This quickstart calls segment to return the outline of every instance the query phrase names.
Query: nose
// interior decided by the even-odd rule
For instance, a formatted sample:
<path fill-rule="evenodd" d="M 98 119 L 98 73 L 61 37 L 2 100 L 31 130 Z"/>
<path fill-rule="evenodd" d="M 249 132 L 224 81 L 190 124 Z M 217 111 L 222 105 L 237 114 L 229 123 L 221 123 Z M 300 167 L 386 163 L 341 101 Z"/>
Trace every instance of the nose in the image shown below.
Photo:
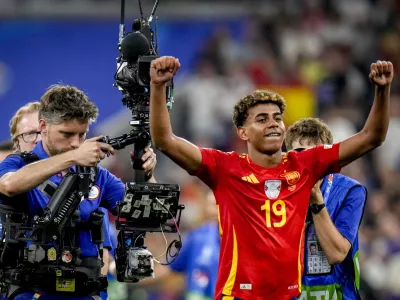
<path fill-rule="evenodd" d="M 268 125 L 268 128 L 272 128 L 279 127 L 279 125 L 277 121 L 273 118 L 271 119 L 270 120 L 267 125 Z"/>
<path fill-rule="evenodd" d="M 71 139 L 71 143 L 70 144 L 72 149 L 77 149 L 80 145 L 80 140 L 78 135 L 74 135 Z"/>

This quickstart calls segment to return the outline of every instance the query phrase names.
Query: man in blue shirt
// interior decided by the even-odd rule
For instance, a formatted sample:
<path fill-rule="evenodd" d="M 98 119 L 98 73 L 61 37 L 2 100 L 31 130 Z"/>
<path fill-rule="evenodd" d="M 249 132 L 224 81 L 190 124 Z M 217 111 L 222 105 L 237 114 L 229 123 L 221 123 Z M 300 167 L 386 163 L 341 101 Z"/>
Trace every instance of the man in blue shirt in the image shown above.
<path fill-rule="evenodd" d="M 359 260 L 358 229 L 361 222 L 367 195 L 366 188 L 356 181 L 341 174 L 330 174 L 317 183 L 311 194 L 309 214 L 306 221 L 304 254 L 304 271 L 302 281 L 302 293 L 298 300 L 323 300 L 344 299 L 349 300 L 360 299 L 359 292 L 360 273 L 359 266 Z M 319 120 L 314 118 L 303 118 L 289 127 L 286 134 L 285 143 L 288 150 L 301 151 L 324 143 L 328 148 L 333 142 L 333 137 L 327 126 Z"/>
<path fill-rule="evenodd" d="M 18 152 L 30 152 L 41 139 L 41 135 L 39 129 L 39 114 L 40 102 L 30 102 L 18 109 L 10 121 L 10 133 L 14 149 Z M 104 265 L 102 269 L 102 275 L 107 275 L 109 264 L 109 252 L 112 248 L 110 226 L 108 214 L 106 209 L 101 207 L 100 209 L 104 214 L 103 224 L 104 232 L 104 240 L 103 245 L 104 249 L 103 256 L 103 261 Z M 102 292 L 101 295 L 102 299 L 104 300 L 108 299 L 107 292 Z"/>
<path fill-rule="evenodd" d="M 0 193 L 8 197 L 14 197 L 25 193 L 28 204 L 28 208 L 31 215 L 40 214 L 49 201 L 49 197 L 39 187 L 42 183 L 48 180 L 55 184 L 59 185 L 65 174 L 77 165 L 95 167 L 106 156 L 106 152 L 114 153 L 114 149 L 108 144 L 97 142 L 100 136 L 85 140 L 86 134 L 89 128 L 89 124 L 95 121 L 98 115 L 98 109 L 87 97 L 83 92 L 74 87 L 57 85 L 50 88 L 41 98 L 39 113 L 39 129 L 43 141 L 38 142 L 32 152 L 38 156 L 40 160 L 27 166 L 24 160 L 18 155 L 11 155 L 0 163 Z M 117 202 L 123 200 L 124 185 L 120 180 L 103 168 L 97 166 L 98 172 L 96 183 L 92 188 L 87 199 L 82 200 L 78 208 L 82 220 L 87 221 L 91 212 L 102 206 L 111 211 L 115 211 Z M 99 254 L 96 245 L 92 243 L 90 231 L 86 230 L 81 230 L 79 235 L 78 242 L 81 249 L 81 258 L 93 258 L 97 259 Z M 148 182 L 156 182 L 151 174 L 155 166 L 156 160 L 153 152 L 148 146 L 142 158 L 144 162 L 143 167 L 146 171 Z M 53 295 L 36 295 L 30 290 L 17 295 L 14 299 L 32 299 L 33 297 L 43 299 L 73 299 L 70 297 L 61 297 Z M 82 297 L 79 299 L 91 299 L 92 297 Z M 21 202 L 21 197 L 14 199 Z"/>

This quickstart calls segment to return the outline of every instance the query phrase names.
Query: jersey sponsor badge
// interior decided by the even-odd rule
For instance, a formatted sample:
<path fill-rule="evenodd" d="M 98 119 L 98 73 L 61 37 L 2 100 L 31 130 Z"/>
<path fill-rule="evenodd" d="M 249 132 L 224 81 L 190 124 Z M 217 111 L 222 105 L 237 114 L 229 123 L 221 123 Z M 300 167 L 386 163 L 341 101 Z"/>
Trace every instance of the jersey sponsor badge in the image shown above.
<path fill-rule="evenodd" d="M 281 177 L 285 178 L 288 184 L 291 185 L 295 185 L 300 179 L 300 173 L 296 171 L 289 171 L 291 172 L 286 172 L 282 174 L 280 174 L 280 178 Z"/>
<path fill-rule="evenodd" d="M 281 180 L 268 180 L 266 181 L 265 182 L 264 188 L 266 194 L 269 199 L 275 199 L 279 196 L 281 188 Z"/>

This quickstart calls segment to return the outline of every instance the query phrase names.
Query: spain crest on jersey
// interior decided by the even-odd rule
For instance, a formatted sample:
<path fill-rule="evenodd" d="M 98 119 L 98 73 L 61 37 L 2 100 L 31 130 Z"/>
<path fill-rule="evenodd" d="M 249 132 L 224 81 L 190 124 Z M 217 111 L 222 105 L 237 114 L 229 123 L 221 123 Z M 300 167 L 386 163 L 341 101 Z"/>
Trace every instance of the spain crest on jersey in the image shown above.
<path fill-rule="evenodd" d="M 265 192 L 268 198 L 271 199 L 275 199 L 279 196 L 281 188 L 281 180 L 266 180 L 264 186 Z"/>

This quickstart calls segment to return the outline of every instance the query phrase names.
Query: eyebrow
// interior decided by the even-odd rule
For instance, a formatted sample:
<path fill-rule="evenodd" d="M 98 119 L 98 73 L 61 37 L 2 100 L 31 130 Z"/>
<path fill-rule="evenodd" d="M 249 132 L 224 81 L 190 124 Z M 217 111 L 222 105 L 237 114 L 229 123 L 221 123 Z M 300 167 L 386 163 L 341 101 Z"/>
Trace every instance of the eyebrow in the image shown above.
<path fill-rule="evenodd" d="M 87 134 L 88 132 L 89 131 L 81 132 L 76 132 L 61 130 L 59 130 L 60 133 L 67 134 Z"/>
<path fill-rule="evenodd" d="M 260 117 L 266 117 L 269 115 L 266 113 L 260 113 L 256 115 L 255 118 Z M 273 113 L 273 115 L 274 117 L 279 115 L 279 116 L 283 115 L 279 112 L 277 112 Z"/>

